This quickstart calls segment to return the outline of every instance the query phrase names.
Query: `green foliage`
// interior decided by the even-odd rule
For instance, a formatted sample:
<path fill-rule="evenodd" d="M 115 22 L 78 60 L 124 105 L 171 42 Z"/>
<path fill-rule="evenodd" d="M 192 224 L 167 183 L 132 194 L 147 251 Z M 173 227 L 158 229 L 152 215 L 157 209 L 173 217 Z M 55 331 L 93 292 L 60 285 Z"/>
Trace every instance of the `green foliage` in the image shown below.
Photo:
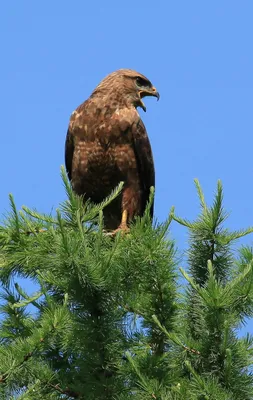
<path fill-rule="evenodd" d="M 233 256 L 233 243 L 253 229 L 230 233 L 223 225 L 227 216 L 223 208 L 222 187 L 219 181 L 213 205 L 207 207 L 199 182 L 195 181 L 200 200 L 201 214 L 194 223 L 177 217 L 173 208 L 166 222 L 152 226 L 148 211 L 155 193 L 151 190 L 150 201 L 144 216 L 133 223 L 129 235 L 118 233 L 114 238 L 103 233 L 103 209 L 122 189 L 122 184 L 101 204 L 95 205 L 73 194 L 63 168 L 62 177 L 68 199 L 61 204 L 55 215 L 46 215 L 24 206 L 18 213 L 12 196 L 10 196 L 10 212 L 0 229 L 0 278 L 2 283 L 0 333 L 0 398 L 33 400 L 42 399 L 91 399 L 228 400 L 253 400 L 253 379 L 251 375 L 253 337 L 238 338 L 237 330 L 247 317 L 251 317 L 253 312 L 253 257 L 251 248 L 242 248 L 236 260 Z M 189 229 L 188 272 L 178 267 L 179 259 L 174 242 L 167 233 L 173 219 Z M 37 285 L 36 293 L 28 294 L 16 281 L 18 277 L 29 278 Z M 184 288 L 179 285 L 183 275 L 186 281 Z"/>

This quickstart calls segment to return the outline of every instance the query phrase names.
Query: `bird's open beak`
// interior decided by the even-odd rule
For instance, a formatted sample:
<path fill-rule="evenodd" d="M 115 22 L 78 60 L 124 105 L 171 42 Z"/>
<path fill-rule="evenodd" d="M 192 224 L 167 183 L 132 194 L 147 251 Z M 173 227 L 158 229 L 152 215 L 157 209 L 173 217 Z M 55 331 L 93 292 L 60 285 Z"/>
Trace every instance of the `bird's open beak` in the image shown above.
<path fill-rule="evenodd" d="M 146 107 L 143 101 L 142 100 L 143 97 L 148 96 L 153 96 L 157 98 L 158 101 L 160 99 L 160 95 L 159 93 L 154 86 L 150 89 L 145 90 L 141 91 L 140 92 L 140 104 L 145 113 L 146 111 Z"/>
<path fill-rule="evenodd" d="M 158 101 L 160 99 L 160 95 L 158 91 L 157 91 L 155 87 L 152 87 L 150 94 L 152 96 L 156 97 Z"/>

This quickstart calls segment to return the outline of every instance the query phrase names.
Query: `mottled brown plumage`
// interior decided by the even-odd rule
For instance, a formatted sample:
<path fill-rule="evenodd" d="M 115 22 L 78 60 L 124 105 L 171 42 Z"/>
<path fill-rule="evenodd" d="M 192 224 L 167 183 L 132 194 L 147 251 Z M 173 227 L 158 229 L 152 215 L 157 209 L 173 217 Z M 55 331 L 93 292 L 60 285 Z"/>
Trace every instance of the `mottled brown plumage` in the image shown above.
<path fill-rule="evenodd" d="M 95 89 L 89 98 L 74 111 L 71 116 L 65 146 L 65 162 L 68 175 L 74 191 L 78 194 L 90 199 L 97 204 L 106 198 L 120 181 L 124 181 L 123 191 L 120 196 L 104 209 L 104 222 L 106 230 L 114 230 L 118 228 L 127 229 L 127 224 L 135 217 L 143 214 L 149 197 L 150 189 L 155 183 L 154 165 L 150 143 L 143 123 L 136 109 L 139 105 L 146 111 L 142 98 L 149 95 L 159 98 L 159 94 L 146 77 L 135 71 L 127 69 L 122 69 L 108 75 Z M 153 207 L 150 214 L 153 215 Z"/>

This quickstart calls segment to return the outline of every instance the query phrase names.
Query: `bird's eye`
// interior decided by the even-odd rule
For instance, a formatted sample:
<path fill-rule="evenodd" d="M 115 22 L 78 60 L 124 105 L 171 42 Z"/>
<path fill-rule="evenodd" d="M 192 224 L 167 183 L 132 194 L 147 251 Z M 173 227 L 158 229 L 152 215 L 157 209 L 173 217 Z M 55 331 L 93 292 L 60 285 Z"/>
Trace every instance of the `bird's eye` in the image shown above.
<path fill-rule="evenodd" d="M 136 79 L 136 83 L 138 87 L 149 87 L 151 86 L 150 82 L 140 77 L 137 77 Z"/>

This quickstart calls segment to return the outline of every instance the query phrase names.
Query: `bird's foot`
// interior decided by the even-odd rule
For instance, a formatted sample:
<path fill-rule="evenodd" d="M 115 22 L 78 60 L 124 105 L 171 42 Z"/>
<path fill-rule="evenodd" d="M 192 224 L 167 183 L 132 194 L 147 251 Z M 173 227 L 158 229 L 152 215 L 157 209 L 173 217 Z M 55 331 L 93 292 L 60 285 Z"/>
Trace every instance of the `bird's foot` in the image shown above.
<path fill-rule="evenodd" d="M 110 232 L 106 232 L 106 235 L 110 236 L 114 236 L 119 232 L 123 234 L 126 234 L 130 232 L 130 228 L 125 224 L 120 224 L 120 226 L 116 229 Z"/>

